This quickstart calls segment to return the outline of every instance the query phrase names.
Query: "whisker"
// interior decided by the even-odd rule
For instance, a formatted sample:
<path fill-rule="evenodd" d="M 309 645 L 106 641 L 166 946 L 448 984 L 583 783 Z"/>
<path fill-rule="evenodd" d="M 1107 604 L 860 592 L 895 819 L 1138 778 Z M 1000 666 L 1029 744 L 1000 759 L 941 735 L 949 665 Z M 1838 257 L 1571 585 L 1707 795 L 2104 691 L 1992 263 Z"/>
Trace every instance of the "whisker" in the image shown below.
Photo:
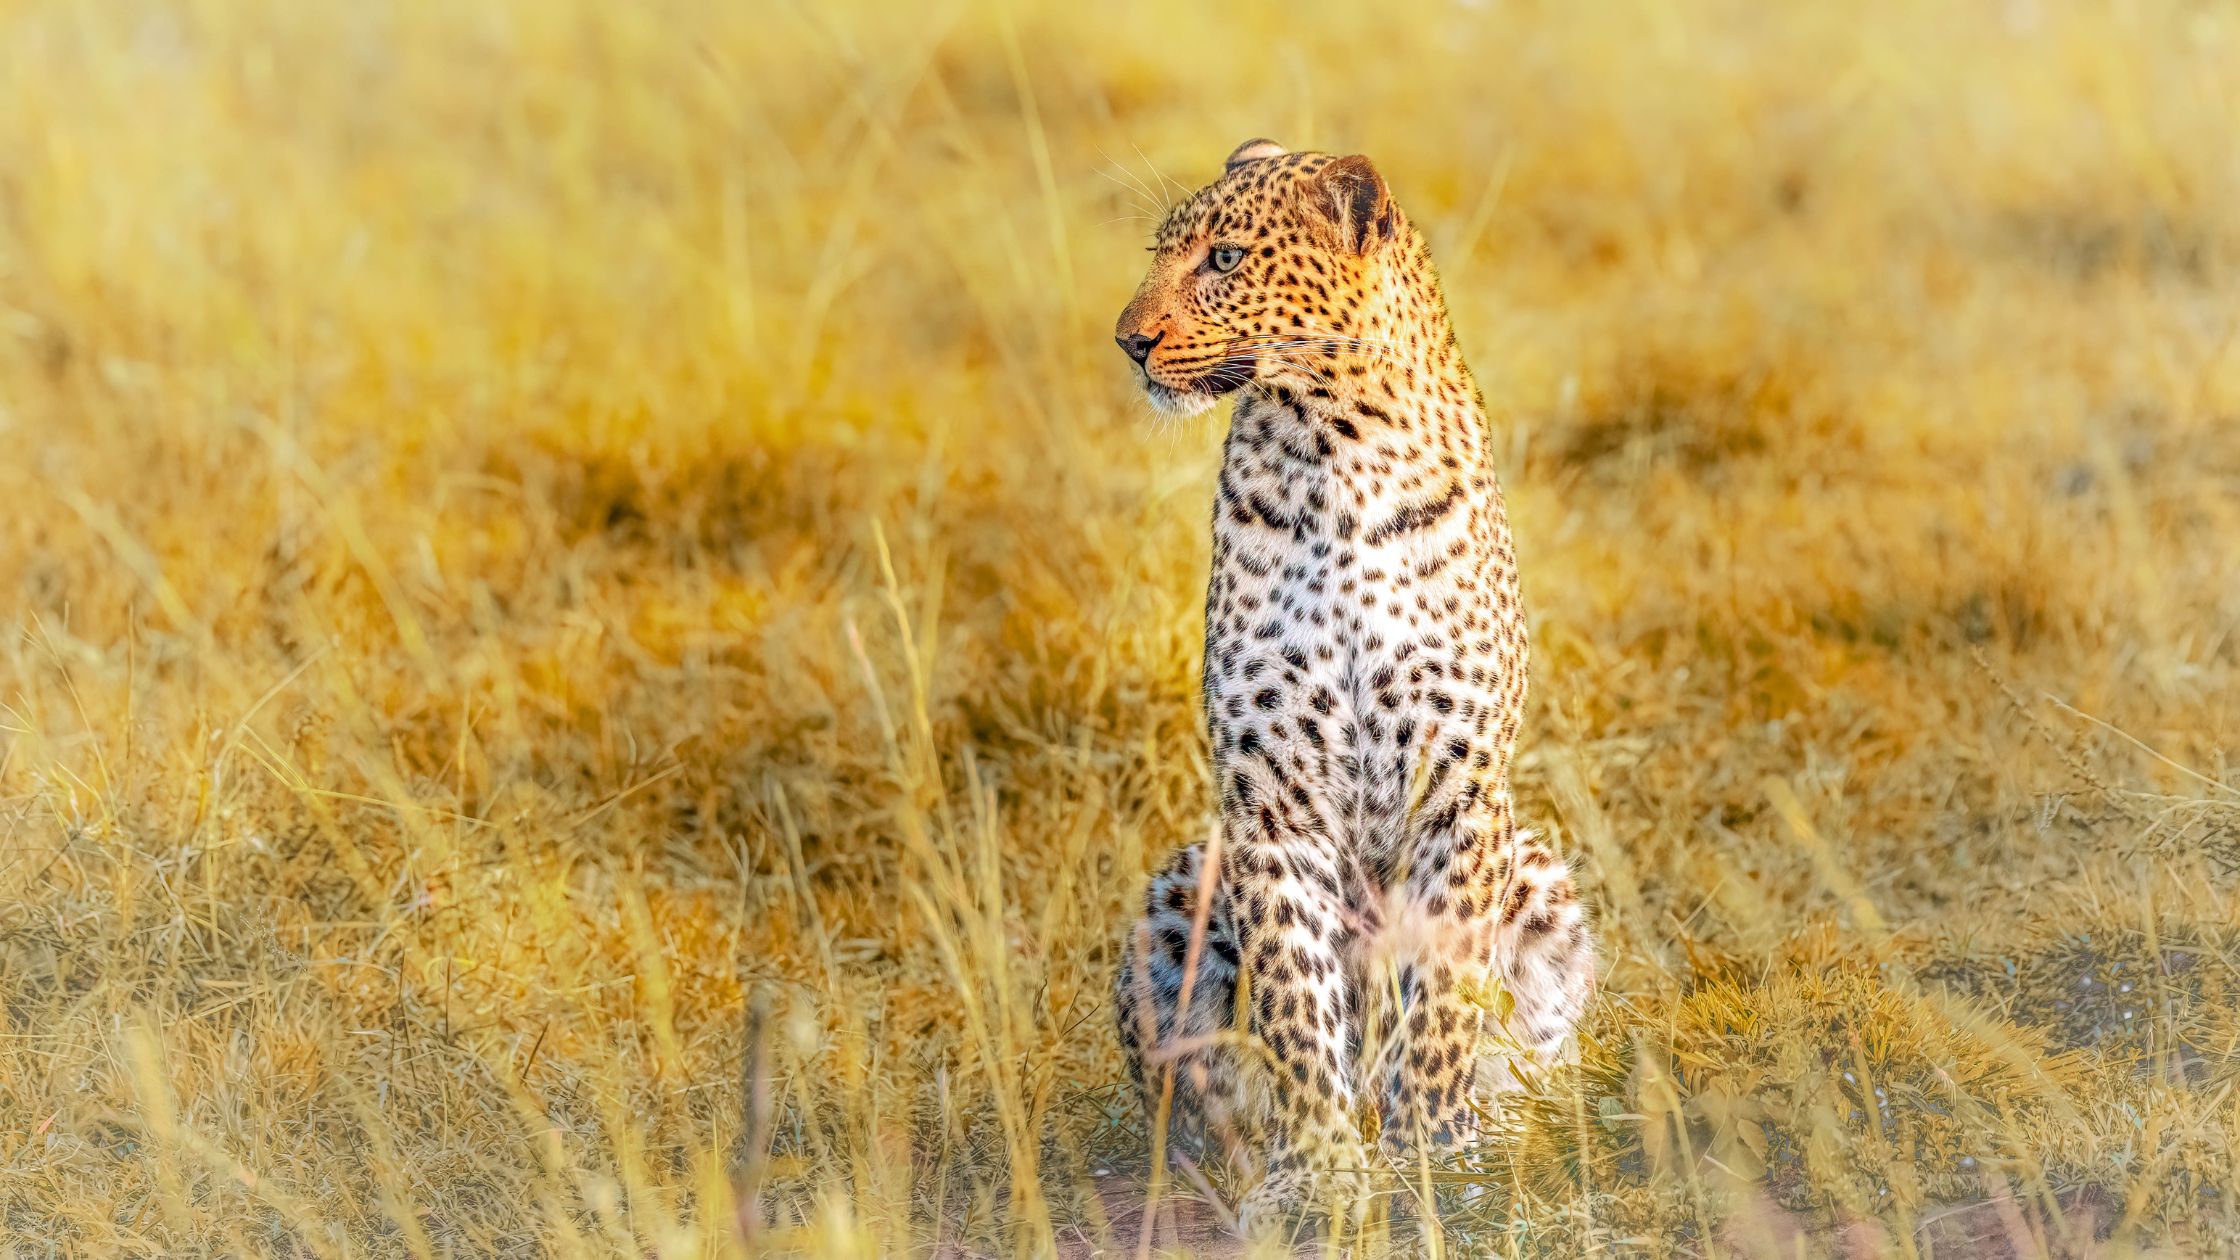
<path fill-rule="evenodd" d="M 1171 184 L 1187 198 L 1190 191 L 1166 176 L 1143 152 L 1138 145 L 1131 142 L 1131 146 L 1160 182 L 1162 193 L 1167 185 Z M 1171 210 L 1172 202 L 1170 198 L 1166 203 Z"/>
<path fill-rule="evenodd" d="M 1390 347 L 1368 346 L 1351 347 L 1345 346 L 1333 346 L 1321 343 L 1286 343 L 1274 344 L 1260 343 L 1239 347 L 1239 349 L 1255 352 L 1270 351 L 1296 351 L 1321 350 L 1344 354 L 1356 354 L 1371 357 L 1399 358 L 1399 353 Z"/>
<path fill-rule="evenodd" d="M 1272 344 L 1293 344 L 1370 345 L 1395 349 L 1399 344 L 1390 340 L 1349 337 L 1330 334 L 1280 334 L 1261 334 L 1238 338 L 1243 341 Z"/>
<path fill-rule="evenodd" d="M 1239 352 L 1302 362 L 1310 351 L 1327 350 L 1340 354 L 1391 362 L 1403 362 L 1404 357 L 1392 349 L 1380 347 L 1331 347 L 1313 344 L 1292 344 L 1288 345 L 1252 345 L 1237 347 Z"/>
<path fill-rule="evenodd" d="M 1141 181 L 1132 170 L 1121 164 L 1100 146 L 1098 151 L 1112 167 L 1118 170 L 1127 177 L 1128 183 L 1123 185 L 1144 196 L 1155 203 L 1159 200 L 1158 195 Z M 1108 173 L 1099 171 L 1106 178 L 1119 185 L 1120 181 Z"/>
<path fill-rule="evenodd" d="M 1106 155 L 1107 162 L 1128 175 L 1131 182 L 1124 182 L 1107 171 L 1100 169 L 1097 173 L 1127 194 L 1135 208 L 1140 212 L 1139 217 L 1155 225 L 1164 219 L 1169 209 L 1158 203 L 1158 197 L 1123 167 Z"/>
<path fill-rule="evenodd" d="M 1323 337 L 1269 337 L 1265 338 L 1241 338 L 1236 340 L 1243 344 L 1277 346 L 1300 345 L 1324 346 L 1334 348 L 1363 348 L 1398 351 L 1399 347 L 1391 342 Z"/>
<path fill-rule="evenodd" d="M 1376 359 L 1386 361 L 1400 361 L 1400 357 L 1392 352 L 1377 348 L 1335 349 L 1317 346 L 1300 346 L 1270 347 L 1241 347 L 1238 352 L 1259 356 L 1303 360 L 1313 357 L 1341 357 L 1346 356 Z"/>

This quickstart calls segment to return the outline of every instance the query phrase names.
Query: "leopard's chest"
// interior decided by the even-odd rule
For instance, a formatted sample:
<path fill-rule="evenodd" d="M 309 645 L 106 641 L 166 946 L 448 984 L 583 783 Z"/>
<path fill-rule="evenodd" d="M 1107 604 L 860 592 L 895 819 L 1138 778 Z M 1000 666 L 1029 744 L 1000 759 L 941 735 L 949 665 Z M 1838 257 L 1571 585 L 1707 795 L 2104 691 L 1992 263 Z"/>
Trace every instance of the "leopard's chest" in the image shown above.
<path fill-rule="evenodd" d="M 1459 775 L 1499 770 L 1522 691 L 1522 621 L 1515 613 L 1515 581 L 1497 487 L 1474 463 L 1388 460 L 1367 442 L 1354 449 L 1307 425 L 1286 426 L 1253 417 L 1232 430 L 1215 504 L 1213 563 L 1207 602 L 1205 697 L 1217 764 L 1248 758 L 1281 789 L 1339 815 L 1372 849 L 1396 834 L 1426 765 L 1460 767 Z"/>

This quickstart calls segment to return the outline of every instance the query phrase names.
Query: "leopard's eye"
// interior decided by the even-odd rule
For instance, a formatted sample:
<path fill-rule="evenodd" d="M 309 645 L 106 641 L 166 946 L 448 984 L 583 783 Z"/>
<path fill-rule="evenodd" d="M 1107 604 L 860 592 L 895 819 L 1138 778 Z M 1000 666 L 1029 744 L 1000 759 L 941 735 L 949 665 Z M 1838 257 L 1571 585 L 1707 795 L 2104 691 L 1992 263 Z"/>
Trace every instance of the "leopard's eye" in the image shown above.
<path fill-rule="evenodd" d="M 1245 251 L 1239 247 L 1229 246 L 1215 246 L 1210 252 L 1208 261 L 1214 271 L 1224 273 L 1231 271 L 1242 261 Z"/>

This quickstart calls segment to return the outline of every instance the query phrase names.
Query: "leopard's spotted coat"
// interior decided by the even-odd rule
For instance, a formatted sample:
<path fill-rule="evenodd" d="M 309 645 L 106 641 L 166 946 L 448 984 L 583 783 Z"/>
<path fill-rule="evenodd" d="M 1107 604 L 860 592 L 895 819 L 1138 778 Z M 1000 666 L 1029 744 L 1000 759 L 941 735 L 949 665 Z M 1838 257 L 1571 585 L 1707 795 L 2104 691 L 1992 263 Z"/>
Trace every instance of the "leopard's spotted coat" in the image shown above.
<path fill-rule="evenodd" d="M 1566 1040 L 1593 987 L 1593 946 L 1564 861 L 1514 821 L 1507 773 L 1525 701 L 1527 642 L 1510 533 L 1489 453 L 1482 399 L 1453 339 L 1442 292 L 1423 243 L 1366 157 L 1297 153 L 1257 140 L 1233 153 L 1222 176 L 1173 210 L 1159 231 L 1151 270 L 1116 328 L 1156 404 L 1191 413 L 1237 394 L 1217 489 L 1203 684 L 1221 807 L 1218 870 L 1204 869 L 1207 845 L 1190 845 L 1154 876 L 1115 980 L 1119 1030 L 1133 1070 L 1155 1102 L 1171 1063 L 1177 1133 L 1220 1139 L 1266 1168 L 1243 1205 L 1249 1229 L 1299 1208 L 1358 1196 L 1368 1162 L 1355 1102 L 1375 1102 L 1387 1152 L 1472 1138 L 1484 1009 L 1502 1011 L 1488 1082 L 1517 1060 L 1550 1056 Z"/>

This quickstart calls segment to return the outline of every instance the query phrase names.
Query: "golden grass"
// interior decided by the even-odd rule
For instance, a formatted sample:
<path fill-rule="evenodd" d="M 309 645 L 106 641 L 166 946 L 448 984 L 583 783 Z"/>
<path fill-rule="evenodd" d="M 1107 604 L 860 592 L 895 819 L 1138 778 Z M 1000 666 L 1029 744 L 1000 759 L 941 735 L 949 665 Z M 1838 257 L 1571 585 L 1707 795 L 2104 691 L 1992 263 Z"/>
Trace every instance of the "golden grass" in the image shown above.
<path fill-rule="evenodd" d="M 15 1256 L 1038 1254 L 1100 1242 L 1145 1149 L 1101 1007 L 1113 940 L 1143 871 L 1209 824 L 1194 675 L 1216 425 L 1151 420 L 1107 340 L 1156 204 L 1249 134 L 1374 155 L 1435 248 L 1498 427 L 1538 651 L 1520 779 L 1525 815 L 1577 854 L 1608 954 L 1580 1065 L 1528 1104 L 1451 1215 L 1449 1248 L 1498 1254 L 1965 1255 L 2240 1249 L 2240 766 L 2240 16 L 2210 4 L 1412 4 L 1213 12 L 1182 5 L 11 2 L 0 26 L 0 1223 Z"/>

